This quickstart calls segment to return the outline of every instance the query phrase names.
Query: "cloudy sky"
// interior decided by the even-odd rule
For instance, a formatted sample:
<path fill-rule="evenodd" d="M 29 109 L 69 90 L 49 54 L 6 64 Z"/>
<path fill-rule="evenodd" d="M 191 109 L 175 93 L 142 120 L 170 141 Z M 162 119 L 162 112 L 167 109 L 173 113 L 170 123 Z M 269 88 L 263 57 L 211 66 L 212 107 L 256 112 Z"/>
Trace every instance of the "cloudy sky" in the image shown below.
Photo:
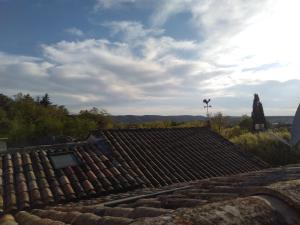
<path fill-rule="evenodd" d="M 107 109 L 111 114 L 151 114 L 170 115 L 189 114 L 193 115 L 204 114 L 202 98 L 211 98 L 214 112 L 220 111 L 227 115 L 250 114 L 253 94 L 259 93 L 267 115 L 292 115 L 300 101 L 300 32 L 299 28 L 300 14 L 300 1 L 296 0 L 127 0 L 0 0 L 0 92 L 12 96 L 18 92 L 29 93 L 34 96 L 41 95 L 47 92 L 55 103 L 65 105 L 73 112 L 94 106 Z"/>

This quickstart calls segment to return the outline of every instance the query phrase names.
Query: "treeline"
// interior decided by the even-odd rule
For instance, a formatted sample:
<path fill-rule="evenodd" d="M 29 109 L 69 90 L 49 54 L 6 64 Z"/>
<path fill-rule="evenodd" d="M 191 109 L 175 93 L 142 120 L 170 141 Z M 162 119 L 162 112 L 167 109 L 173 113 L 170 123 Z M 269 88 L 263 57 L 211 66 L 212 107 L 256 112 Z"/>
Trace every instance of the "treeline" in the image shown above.
<path fill-rule="evenodd" d="M 126 124 L 122 123 L 118 124 L 120 126 L 118 127 L 127 128 L 169 128 L 173 128 L 178 127 L 176 128 L 183 127 L 202 127 L 207 125 L 207 122 L 202 120 L 193 121 L 185 122 L 180 122 L 169 120 L 160 120 L 156 121 L 148 122 L 133 124 Z"/>
<path fill-rule="evenodd" d="M 7 137 L 9 146 L 12 147 L 18 147 L 30 145 L 49 144 L 79 140 L 85 140 L 90 131 L 97 129 L 120 128 L 157 128 L 180 127 L 201 127 L 207 125 L 207 121 L 200 120 L 187 122 L 163 121 L 157 121 L 138 124 L 122 124 L 113 120 L 111 116 L 107 111 L 94 108 L 87 110 L 83 110 L 75 115 L 71 114 L 64 106 L 53 104 L 48 94 L 34 98 L 28 94 L 22 94 L 20 93 L 11 98 L 0 93 L 0 137 Z M 251 133 L 252 125 L 252 121 L 250 117 L 244 115 L 240 120 L 233 124 L 228 117 L 223 116 L 220 112 L 210 117 L 210 124 L 212 129 L 239 146 L 243 149 L 256 155 L 273 166 L 281 165 L 300 162 L 300 147 L 292 150 L 286 145 L 266 132 L 256 133 Z M 290 132 L 285 128 L 281 129 L 271 129 L 275 134 L 288 142 L 290 141 Z"/>
<path fill-rule="evenodd" d="M 223 115 L 219 113 L 212 118 L 212 129 L 219 133 L 223 136 L 242 148 L 245 151 L 251 152 L 272 166 L 277 166 L 296 163 L 300 163 L 300 146 L 295 147 L 292 149 L 286 144 L 281 139 L 289 143 L 291 138 L 290 131 L 286 128 L 273 128 L 269 122 L 268 124 L 269 130 L 265 132 L 261 132 L 255 133 L 252 132 L 252 121 L 251 117 L 243 116 L 240 121 L 235 124 L 230 124 L 226 118 L 222 116 Z M 271 131 L 274 134 L 270 134 Z"/>
<path fill-rule="evenodd" d="M 79 139 L 85 139 L 91 130 L 98 129 L 112 128 L 116 125 L 109 114 L 104 110 L 99 110 L 96 108 L 89 110 L 82 110 L 78 115 L 72 115 L 63 105 L 56 105 L 52 103 L 48 94 L 35 98 L 27 94 L 20 93 L 11 98 L 0 93 L 0 137 L 7 137 L 9 146 L 14 147 L 38 144 L 44 144 L 56 142 L 65 142 L 74 138 Z"/>
<path fill-rule="evenodd" d="M 273 166 L 277 166 L 296 163 L 300 163 L 300 150 L 299 146 L 296 148 L 291 149 L 289 146 L 280 141 L 276 139 L 271 135 L 266 132 L 254 133 L 249 132 L 232 138 L 231 141 L 236 144 L 240 146 L 243 150 L 248 151 L 256 155 Z M 277 129 L 272 132 L 279 137 L 282 138 L 288 142 L 290 141 L 290 133 L 285 129 Z"/>

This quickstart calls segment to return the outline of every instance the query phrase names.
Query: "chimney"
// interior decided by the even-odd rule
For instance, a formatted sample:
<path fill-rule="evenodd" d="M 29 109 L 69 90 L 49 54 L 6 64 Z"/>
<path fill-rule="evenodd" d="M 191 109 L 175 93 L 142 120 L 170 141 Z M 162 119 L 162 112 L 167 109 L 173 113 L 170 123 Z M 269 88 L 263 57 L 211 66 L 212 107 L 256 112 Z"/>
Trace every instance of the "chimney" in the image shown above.
<path fill-rule="evenodd" d="M 8 138 L 0 138 L 0 153 L 8 151 L 7 150 L 7 142 Z"/>

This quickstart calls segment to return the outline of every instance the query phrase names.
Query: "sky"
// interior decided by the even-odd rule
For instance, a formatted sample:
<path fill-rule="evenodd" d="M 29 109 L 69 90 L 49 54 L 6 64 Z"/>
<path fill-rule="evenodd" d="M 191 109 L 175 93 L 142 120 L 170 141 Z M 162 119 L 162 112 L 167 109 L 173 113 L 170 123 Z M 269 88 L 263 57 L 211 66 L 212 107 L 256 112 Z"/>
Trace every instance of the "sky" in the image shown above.
<path fill-rule="evenodd" d="M 48 93 L 52 101 L 57 104 L 64 105 L 73 113 L 92 107 L 97 107 L 115 115 L 133 114 L 138 115 L 194 115 L 205 114 L 202 99 L 211 97 L 212 111 L 234 116 L 246 114 L 250 115 L 254 93 L 258 93 L 264 106 L 265 115 L 293 115 L 300 101 L 300 41 L 299 21 L 300 1 L 294 0 L 107 0 L 0 0 L 0 92 L 12 96 L 20 92 L 38 96 Z"/>

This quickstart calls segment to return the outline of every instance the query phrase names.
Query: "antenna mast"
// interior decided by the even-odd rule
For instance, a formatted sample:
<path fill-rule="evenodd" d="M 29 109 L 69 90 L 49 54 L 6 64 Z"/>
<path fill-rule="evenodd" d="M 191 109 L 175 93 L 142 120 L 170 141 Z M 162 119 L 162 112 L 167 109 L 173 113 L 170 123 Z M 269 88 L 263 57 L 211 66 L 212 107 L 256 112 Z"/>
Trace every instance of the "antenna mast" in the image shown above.
<path fill-rule="evenodd" d="M 213 107 L 210 105 L 209 106 L 209 101 L 210 103 L 211 99 L 204 99 L 203 102 L 205 105 L 204 104 L 204 109 L 206 109 L 206 112 L 208 125 L 210 128 L 210 123 L 209 108 Z"/>

